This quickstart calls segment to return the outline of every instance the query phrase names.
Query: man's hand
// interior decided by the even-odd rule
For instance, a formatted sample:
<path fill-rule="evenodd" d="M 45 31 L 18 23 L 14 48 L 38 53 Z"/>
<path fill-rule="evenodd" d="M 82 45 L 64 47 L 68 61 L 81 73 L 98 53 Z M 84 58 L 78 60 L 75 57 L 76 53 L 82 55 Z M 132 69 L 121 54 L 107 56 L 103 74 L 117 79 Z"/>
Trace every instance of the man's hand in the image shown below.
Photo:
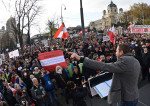
<path fill-rule="evenodd" d="M 71 54 L 71 57 L 69 58 L 77 60 L 78 62 L 80 60 L 80 56 L 75 53 L 71 52 L 66 52 L 69 54 Z"/>

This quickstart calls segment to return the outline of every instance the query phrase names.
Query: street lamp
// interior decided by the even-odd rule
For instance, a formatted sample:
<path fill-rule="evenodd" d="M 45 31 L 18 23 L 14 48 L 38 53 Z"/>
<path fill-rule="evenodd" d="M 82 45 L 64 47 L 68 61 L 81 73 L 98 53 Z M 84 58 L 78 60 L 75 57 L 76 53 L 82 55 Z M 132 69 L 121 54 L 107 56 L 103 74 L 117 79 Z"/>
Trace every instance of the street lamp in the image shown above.
<path fill-rule="evenodd" d="M 62 9 L 64 5 L 64 10 L 66 10 L 66 7 L 63 3 L 61 6 L 61 20 L 63 24 L 63 20 L 62 11 Z"/>
<path fill-rule="evenodd" d="M 83 39 L 84 43 L 85 41 L 85 33 L 84 22 L 83 9 L 82 4 L 82 0 L 80 0 L 80 8 L 81 20 L 82 29 Z"/>

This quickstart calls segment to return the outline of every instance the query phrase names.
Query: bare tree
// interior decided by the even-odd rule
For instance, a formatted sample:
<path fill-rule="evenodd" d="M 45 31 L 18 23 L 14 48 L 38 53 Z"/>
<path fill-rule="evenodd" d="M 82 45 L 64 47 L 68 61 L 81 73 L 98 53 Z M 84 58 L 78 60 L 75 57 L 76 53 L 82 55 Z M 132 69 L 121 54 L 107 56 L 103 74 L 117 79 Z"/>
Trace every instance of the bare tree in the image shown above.
<path fill-rule="evenodd" d="M 15 5 L 16 12 L 17 26 L 17 34 L 19 41 L 20 45 L 23 51 L 23 39 L 24 29 L 27 29 L 28 43 L 30 46 L 30 29 L 33 24 L 33 22 L 35 18 L 38 14 L 40 9 L 40 5 L 39 7 L 37 4 L 39 0 L 16 0 Z"/>
<path fill-rule="evenodd" d="M 51 41 L 53 37 L 53 34 L 55 34 L 57 30 L 56 25 L 57 25 L 54 19 L 56 18 L 50 19 L 52 20 L 48 19 L 47 25 L 47 29 L 49 30 Z"/>
<path fill-rule="evenodd" d="M 27 26 L 27 32 L 28 40 L 28 44 L 31 45 L 30 38 L 30 29 L 31 27 L 34 23 L 33 22 L 37 15 L 39 14 L 41 7 L 37 5 L 37 4 L 39 0 L 28 0 L 28 4 L 26 8 L 26 10 L 27 24 L 24 26 Z"/>
<path fill-rule="evenodd" d="M 22 38 L 23 34 L 23 31 L 25 27 L 24 26 L 25 12 L 25 8 L 27 4 L 27 0 L 23 0 L 23 3 L 22 0 L 16 0 L 15 4 L 16 14 L 16 18 L 18 22 L 17 23 L 17 28 L 18 32 L 17 30 L 18 34 L 19 41 L 22 51 L 23 49 L 23 36 Z"/>

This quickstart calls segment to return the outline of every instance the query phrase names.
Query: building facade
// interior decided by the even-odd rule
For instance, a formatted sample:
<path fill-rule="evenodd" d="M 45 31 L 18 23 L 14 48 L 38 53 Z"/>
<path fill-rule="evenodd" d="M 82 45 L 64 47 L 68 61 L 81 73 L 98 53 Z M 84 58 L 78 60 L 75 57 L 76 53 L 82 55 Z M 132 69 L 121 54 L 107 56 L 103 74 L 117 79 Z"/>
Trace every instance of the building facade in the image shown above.
<path fill-rule="evenodd" d="M 16 45 L 17 45 L 16 42 L 19 42 L 19 39 L 17 34 L 14 29 L 17 28 L 16 22 L 15 18 L 11 17 L 7 20 L 6 26 L 6 30 L 11 38 L 15 44 Z M 28 38 L 27 34 L 23 34 L 22 36 L 23 40 L 23 45 L 26 45 L 27 43 L 27 39 L 28 41 L 27 36 Z"/>
<path fill-rule="evenodd" d="M 3 35 L 5 31 L 5 27 L 3 26 L 0 30 L 0 38 L 2 38 L 2 34 Z"/>
<path fill-rule="evenodd" d="M 103 9 L 103 14 L 102 19 L 101 19 L 94 21 L 90 22 L 90 25 L 89 26 L 91 30 L 94 28 L 96 28 L 97 31 L 102 30 L 108 29 L 109 28 L 113 26 L 113 24 L 117 24 L 118 22 L 123 23 L 123 15 L 124 13 L 122 8 L 119 9 L 119 13 L 118 10 L 117 5 L 113 3 L 113 1 L 111 1 L 111 3 L 108 5 L 107 10 L 108 11 L 104 10 Z"/>

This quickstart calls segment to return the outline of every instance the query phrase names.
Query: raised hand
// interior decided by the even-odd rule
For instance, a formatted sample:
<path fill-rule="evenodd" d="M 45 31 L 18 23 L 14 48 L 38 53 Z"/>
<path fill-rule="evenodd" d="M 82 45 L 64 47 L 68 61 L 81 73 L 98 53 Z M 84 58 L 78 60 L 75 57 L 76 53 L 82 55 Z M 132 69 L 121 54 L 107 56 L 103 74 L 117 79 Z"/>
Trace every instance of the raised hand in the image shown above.
<path fill-rule="evenodd" d="M 80 60 L 80 56 L 75 53 L 71 52 L 66 52 L 69 54 L 71 54 L 71 57 L 69 58 L 77 60 L 78 62 Z"/>

